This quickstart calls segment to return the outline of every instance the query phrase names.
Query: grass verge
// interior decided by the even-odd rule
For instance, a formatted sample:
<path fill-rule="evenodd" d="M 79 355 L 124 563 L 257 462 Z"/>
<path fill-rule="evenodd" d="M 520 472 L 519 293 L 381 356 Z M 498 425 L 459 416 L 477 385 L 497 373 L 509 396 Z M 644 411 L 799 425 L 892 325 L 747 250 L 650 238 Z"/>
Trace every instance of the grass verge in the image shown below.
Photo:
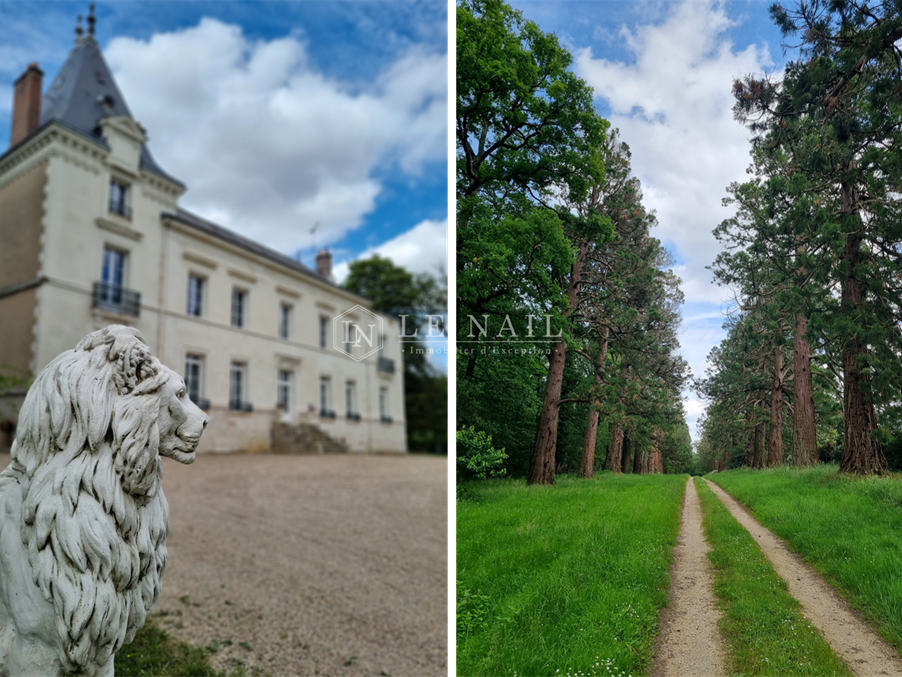
<path fill-rule="evenodd" d="M 195 648 L 172 638 L 149 619 L 136 635 L 132 643 L 124 646 L 116 655 L 114 664 L 117 677 L 244 677 L 243 671 L 229 675 L 215 670 L 210 666 L 208 650 Z"/>
<path fill-rule="evenodd" d="M 700 477 L 695 483 L 701 503 L 705 535 L 711 547 L 709 554 L 715 573 L 715 589 L 723 614 L 720 624 L 731 661 L 731 674 L 749 675 L 804 676 L 852 675 L 847 665 L 835 655 L 828 644 L 800 613 L 799 604 L 787 591 L 787 585 L 776 573 L 747 530 L 736 521 Z"/>
<path fill-rule="evenodd" d="M 567 675 L 635 675 L 646 672 L 654 645 L 660 608 L 667 603 L 671 549 L 675 546 L 686 476 L 617 476 L 605 473 L 592 480 L 560 476 L 555 487 L 526 486 L 524 481 L 494 480 L 473 483 L 461 494 L 470 498 L 457 502 L 458 641 L 457 670 L 459 675 L 542 675 L 560 677 Z"/>
<path fill-rule="evenodd" d="M 897 649 L 902 649 L 902 490 L 902 481 L 897 477 L 852 477 L 839 473 L 837 466 L 820 466 L 808 469 L 783 468 L 759 471 L 741 470 L 715 474 L 709 478 L 749 508 L 758 520 L 787 542 L 788 546 L 810 563 L 871 621 L 872 625 Z"/>

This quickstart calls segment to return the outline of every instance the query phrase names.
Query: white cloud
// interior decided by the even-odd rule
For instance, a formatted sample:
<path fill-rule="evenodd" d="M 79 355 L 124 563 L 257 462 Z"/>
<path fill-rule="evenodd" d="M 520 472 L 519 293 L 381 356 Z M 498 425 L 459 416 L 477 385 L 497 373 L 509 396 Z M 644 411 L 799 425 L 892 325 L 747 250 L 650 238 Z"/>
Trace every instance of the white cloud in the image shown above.
<path fill-rule="evenodd" d="M 447 271 L 447 221 L 425 220 L 389 241 L 365 251 L 357 258 L 365 259 L 377 254 L 392 261 L 397 265 L 413 273 L 427 273 L 437 276 Z M 349 270 L 349 261 L 338 263 L 333 269 L 334 276 L 339 285 L 347 277 Z"/>
<path fill-rule="evenodd" d="M 691 437 L 694 441 L 698 441 L 699 437 L 696 427 L 699 416 L 705 412 L 707 408 L 707 404 L 701 400 L 695 399 L 690 396 L 683 400 L 683 408 L 686 421 L 689 428 Z"/>
<path fill-rule="evenodd" d="M 328 245 L 360 225 L 364 216 L 373 209 L 382 187 L 375 173 L 387 169 L 416 176 L 425 163 L 446 158 L 446 103 L 447 61 L 445 55 L 414 49 L 403 54 L 370 85 L 357 88 L 316 71 L 308 60 L 304 43 L 297 34 L 270 41 L 250 41 L 237 26 L 206 17 L 196 27 L 152 36 L 148 41 L 126 38 L 113 39 L 104 52 L 135 118 L 150 132 L 150 148 L 162 167 L 188 185 L 183 205 L 280 251 L 291 252 L 308 244 L 309 230 L 318 221 L 317 245 Z"/>
<path fill-rule="evenodd" d="M 720 205 L 728 183 L 744 179 L 749 159 L 748 133 L 732 116 L 731 82 L 737 77 L 761 71 L 772 62 L 767 47 L 750 45 L 738 50 L 724 35 L 731 23 L 720 3 L 688 0 L 674 7 L 666 19 L 658 23 L 620 30 L 620 37 L 636 60 L 629 64 L 593 58 L 590 48 L 578 50 L 575 61 L 576 72 L 611 106 L 610 123 L 621 130 L 621 139 L 631 147 L 633 170 L 642 182 L 646 205 L 657 212 L 659 225 L 654 235 L 675 248 L 685 265 L 680 272 L 687 301 L 719 302 L 725 291 L 709 283 L 712 275 L 703 267 L 712 263 L 720 248 L 710 231 L 732 213 Z"/>

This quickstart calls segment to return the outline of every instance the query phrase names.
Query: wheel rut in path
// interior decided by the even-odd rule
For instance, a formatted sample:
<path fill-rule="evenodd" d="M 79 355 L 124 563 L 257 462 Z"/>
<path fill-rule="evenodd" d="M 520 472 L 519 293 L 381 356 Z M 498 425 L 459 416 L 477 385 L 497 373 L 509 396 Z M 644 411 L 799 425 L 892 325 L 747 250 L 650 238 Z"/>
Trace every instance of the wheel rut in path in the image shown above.
<path fill-rule="evenodd" d="M 713 590 L 713 574 L 707 554 L 710 549 L 702 532 L 702 514 L 699 499 L 691 477 L 685 491 L 677 544 L 674 548 L 669 604 L 661 613 L 661 626 L 651 670 L 652 677 L 717 676 L 726 674 L 726 655 L 717 625 L 720 615 Z"/>
<path fill-rule="evenodd" d="M 836 653 L 845 660 L 856 676 L 865 677 L 888 675 L 902 676 L 902 662 L 897 651 L 861 620 L 858 616 L 822 577 L 796 554 L 788 550 L 784 542 L 755 520 L 746 508 L 715 484 L 705 480 L 732 515 L 752 536 L 779 576 L 787 582 L 789 593 L 800 602 L 802 614 L 820 631 Z"/>

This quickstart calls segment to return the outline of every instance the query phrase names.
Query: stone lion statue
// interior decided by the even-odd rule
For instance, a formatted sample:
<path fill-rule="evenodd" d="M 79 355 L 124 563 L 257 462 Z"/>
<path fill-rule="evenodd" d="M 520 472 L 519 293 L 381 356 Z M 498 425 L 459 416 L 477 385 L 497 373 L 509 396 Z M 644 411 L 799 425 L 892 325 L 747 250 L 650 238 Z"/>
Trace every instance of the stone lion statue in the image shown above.
<path fill-rule="evenodd" d="M 79 675 L 112 677 L 115 652 L 132 639 L 158 598 L 167 557 L 166 542 L 170 512 L 161 488 L 163 455 L 190 464 L 208 417 L 188 399 L 182 378 L 152 357 L 139 331 L 115 324 L 85 337 L 75 348 L 58 356 L 40 373 L 23 402 L 10 465 L 0 475 L 0 675 L 13 677 Z"/>

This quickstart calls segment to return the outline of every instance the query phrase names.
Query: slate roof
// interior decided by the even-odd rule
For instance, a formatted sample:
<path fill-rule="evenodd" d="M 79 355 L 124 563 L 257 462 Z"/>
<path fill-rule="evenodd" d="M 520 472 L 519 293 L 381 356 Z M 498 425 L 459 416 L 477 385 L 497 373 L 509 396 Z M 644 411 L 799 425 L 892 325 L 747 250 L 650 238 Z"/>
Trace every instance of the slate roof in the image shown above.
<path fill-rule="evenodd" d="M 176 213 L 164 213 L 161 217 L 173 219 L 207 234 L 237 246 L 249 252 L 267 259 L 295 271 L 335 286 L 330 280 L 319 275 L 313 270 L 295 259 L 280 253 L 261 244 L 211 222 L 183 209 L 179 208 Z M 342 290 L 355 296 L 360 296 L 344 290 Z"/>
<path fill-rule="evenodd" d="M 41 105 L 40 128 L 51 121 L 57 121 L 68 128 L 105 145 L 100 126 L 101 118 L 112 116 L 126 116 L 133 119 L 126 103 L 103 57 L 96 40 L 91 35 L 78 38 L 73 49 L 52 83 L 43 96 Z M 162 170 L 156 162 L 145 144 L 141 151 L 140 168 L 151 171 L 180 184 L 185 185 Z"/>

